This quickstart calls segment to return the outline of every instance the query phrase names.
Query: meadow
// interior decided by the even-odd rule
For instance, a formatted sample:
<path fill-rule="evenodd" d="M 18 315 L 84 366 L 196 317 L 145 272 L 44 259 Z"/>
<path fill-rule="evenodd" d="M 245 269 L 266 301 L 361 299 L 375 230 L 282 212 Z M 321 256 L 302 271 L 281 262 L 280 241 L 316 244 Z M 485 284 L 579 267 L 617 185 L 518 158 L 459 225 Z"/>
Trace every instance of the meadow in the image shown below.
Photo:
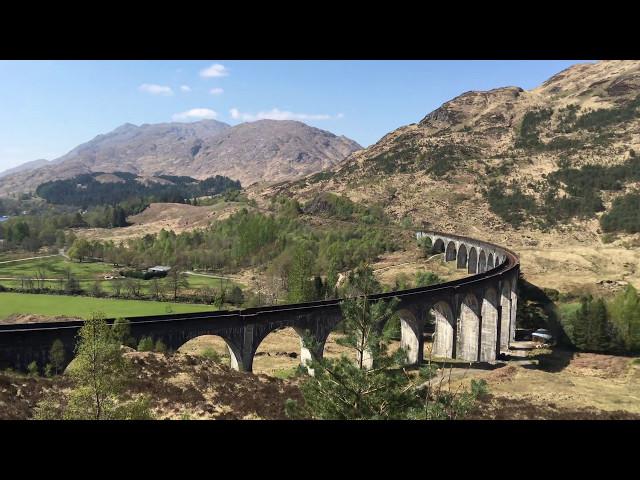
<path fill-rule="evenodd" d="M 71 272 L 78 280 L 82 289 L 86 291 L 90 290 L 97 280 L 106 293 L 113 291 L 111 287 L 114 282 L 121 282 L 123 279 L 104 280 L 105 275 L 117 275 L 121 267 L 115 267 L 111 264 L 100 262 L 77 262 L 69 260 L 62 256 L 53 256 L 51 257 L 5 263 L 0 263 L 0 285 L 10 288 L 18 289 L 22 288 L 23 281 L 20 277 L 36 279 L 37 271 L 43 272 L 46 279 L 45 285 L 53 290 L 59 288 L 60 279 L 66 278 L 67 271 Z M 188 275 L 189 289 L 198 289 L 208 287 L 219 290 L 222 285 L 229 289 L 236 285 L 244 289 L 243 285 L 226 280 L 197 275 Z M 151 294 L 151 281 L 142 281 L 141 294 Z"/>
<path fill-rule="evenodd" d="M 14 293 L 10 292 L 0 292 L 0 320 L 14 314 L 29 314 L 51 316 L 63 316 L 89 318 L 93 312 L 102 312 L 107 318 L 141 316 L 174 313 L 184 313 L 206 311 L 211 311 L 216 308 L 210 305 L 187 304 L 153 301 L 113 299 L 76 296 Z"/>

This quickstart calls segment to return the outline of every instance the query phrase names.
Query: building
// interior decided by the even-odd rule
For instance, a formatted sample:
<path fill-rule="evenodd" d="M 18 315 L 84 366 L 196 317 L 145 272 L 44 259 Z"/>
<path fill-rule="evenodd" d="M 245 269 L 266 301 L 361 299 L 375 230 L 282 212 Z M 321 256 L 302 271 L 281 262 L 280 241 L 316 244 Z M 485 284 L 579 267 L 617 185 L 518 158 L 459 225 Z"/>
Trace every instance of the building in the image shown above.
<path fill-rule="evenodd" d="M 544 329 L 539 329 L 531 334 L 531 338 L 534 343 L 545 344 L 552 344 L 553 337 L 548 330 Z"/>
<path fill-rule="evenodd" d="M 155 266 L 150 268 L 147 270 L 151 272 L 162 273 L 168 273 L 171 269 L 171 267 L 167 266 Z"/>

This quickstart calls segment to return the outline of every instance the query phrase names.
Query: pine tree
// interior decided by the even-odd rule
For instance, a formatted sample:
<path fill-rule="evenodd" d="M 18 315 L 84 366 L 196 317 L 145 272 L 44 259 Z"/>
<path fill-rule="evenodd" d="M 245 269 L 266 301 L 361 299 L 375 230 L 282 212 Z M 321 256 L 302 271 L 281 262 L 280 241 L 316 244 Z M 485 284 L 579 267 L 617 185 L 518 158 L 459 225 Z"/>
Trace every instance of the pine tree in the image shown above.
<path fill-rule="evenodd" d="M 300 244 L 296 246 L 293 252 L 292 264 L 288 279 L 288 291 L 287 298 L 290 303 L 301 303 L 310 301 L 314 299 L 314 286 L 311 278 L 313 273 L 314 260 L 309 251 L 304 245 Z"/>
<path fill-rule="evenodd" d="M 406 352 L 401 349 L 392 355 L 388 351 L 388 339 L 381 335 L 382 326 L 396 316 L 398 300 L 382 301 L 371 301 L 364 295 L 343 300 L 342 309 L 346 335 L 338 342 L 356 353 L 356 361 L 343 354 L 339 359 L 313 358 L 309 366 L 314 375 L 303 380 L 300 386 L 304 399 L 303 407 L 291 399 L 284 404 L 287 415 L 294 418 L 335 419 L 341 420 L 364 419 L 449 419 L 461 416 L 468 412 L 478 396 L 485 391 L 484 384 L 480 383 L 473 384 L 471 392 L 436 391 L 416 382 L 434 377 L 432 369 L 421 369 L 417 378 L 410 377 L 400 366 L 406 361 Z M 359 267 L 351 276 L 353 292 L 370 292 L 378 285 L 369 267 Z M 318 348 L 309 337 L 303 341 L 312 352 Z"/>

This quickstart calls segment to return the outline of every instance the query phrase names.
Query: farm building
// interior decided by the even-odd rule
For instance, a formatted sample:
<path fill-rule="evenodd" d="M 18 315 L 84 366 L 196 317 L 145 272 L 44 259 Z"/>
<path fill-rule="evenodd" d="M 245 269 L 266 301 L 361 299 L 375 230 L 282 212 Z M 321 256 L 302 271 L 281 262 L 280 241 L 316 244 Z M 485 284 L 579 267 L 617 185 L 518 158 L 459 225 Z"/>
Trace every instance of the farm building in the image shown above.
<path fill-rule="evenodd" d="M 148 271 L 153 272 L 162 273 L 166 273 L 170 271 L 172 267 L 168 266 L 155 266 L 150 268 L 149 267 Z"/>

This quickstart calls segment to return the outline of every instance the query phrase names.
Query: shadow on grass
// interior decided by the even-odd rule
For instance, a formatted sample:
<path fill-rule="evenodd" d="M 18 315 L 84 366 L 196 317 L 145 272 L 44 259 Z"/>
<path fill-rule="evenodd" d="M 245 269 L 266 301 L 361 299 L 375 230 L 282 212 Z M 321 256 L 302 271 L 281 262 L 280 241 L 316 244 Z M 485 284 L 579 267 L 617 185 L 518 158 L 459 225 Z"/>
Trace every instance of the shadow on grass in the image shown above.
<path fill-rule="evenodd" d="M 551 373 L 559 372 L 565 369 L 571 362 L 577 353 L 574 351 L 556 348 L 549 352 L 530 357 L 533 360 L 537 360 L 537 364 L 523 365 L 523 368 L 539 370 Z"/>

